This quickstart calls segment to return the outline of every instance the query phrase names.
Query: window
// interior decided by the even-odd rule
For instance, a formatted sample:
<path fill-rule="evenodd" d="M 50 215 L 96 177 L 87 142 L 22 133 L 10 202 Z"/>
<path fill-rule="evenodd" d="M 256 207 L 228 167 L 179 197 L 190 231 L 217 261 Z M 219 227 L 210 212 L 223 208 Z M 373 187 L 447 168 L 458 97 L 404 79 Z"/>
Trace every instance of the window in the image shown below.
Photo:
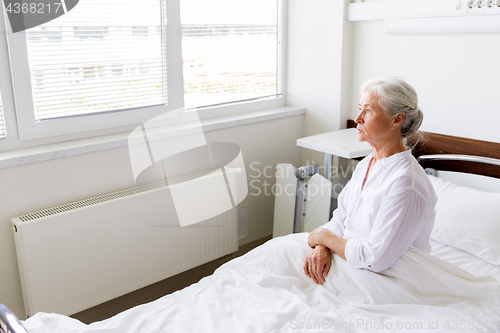
<path fill-rule="evenodd" d="M 27 30 L 28 54 L 36 121 L 71 116 L 148 106 L 167 104 L 165 62 L 164 29 L 162 23 L 164 19 L 162 2 L 157 0 L 141 2 L 141 15 L 135 15 L 138 6 L 136 1 L 122 1 L 119 7 L 108 1 L 91 0 L 75 7 L 71 12 L 43 25 Z M 145 38 L 135 39 L 137 29 L 136 25 L 144 25 L 141 31 L 147 31 Z M 56 39 L 53 35 L 47 35 L 47 31 L 59 32 Z M 119 65 L 120 71 L 118 79 L 115 71 Z M 88 13 L 97 13 L 89 20 Z M 151 26 L 151 31 L 146 30 Z"/>
<path fill-rule="evenodd" d="M 188 108 L 198 108 L 244 101 L 259 101 L 280 98 L 282 94 L 281 31 L 281 0 L 141 0 L 82 0 L 70 11 L 54 20 L 19 33 L 7 32 L 19 139 L 26 140 L 113 128 L 129 128 L 165 112 L 177 110 L 184 105 Z"/>
<path fill-rule="evenodd" d="M 275 0 L 181 0 L 182 46 L 184 82 L 184 96 L 186 108 L 197 108 L 240 101 L 279 97 L 281 93 L 281 1 Z"/>
<path fill-rule="evenodd" d="M 173 44 L 167 27 L 168 1 L 159 0 L 84 0 L 67 13 L 44 24 L 19 33 L 8 32 L 9 47 L 12 69 L 19 134 L 21 140 L 131 125 L 143 122 L 159 114 L 179 108 L 183 100 L 168 99 L 168 93 L 177 91 L 169 84 L 182 88 L 182 82 L 173 75 L 171 80 L 167 80 L 167 63 L 175 64 L 175 52 L 180 53 L 180 48 L 170 50 L 173 56 L 167 55 L 167 44 Z"/>

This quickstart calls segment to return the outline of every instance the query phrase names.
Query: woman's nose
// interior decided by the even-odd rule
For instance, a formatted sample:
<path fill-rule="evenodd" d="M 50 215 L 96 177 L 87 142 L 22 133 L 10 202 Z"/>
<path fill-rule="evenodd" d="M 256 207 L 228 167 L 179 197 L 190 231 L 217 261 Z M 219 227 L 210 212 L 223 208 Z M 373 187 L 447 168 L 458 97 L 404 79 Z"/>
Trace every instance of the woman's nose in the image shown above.
<path fill-rule="evenodd" d="M 355 123 L 361 123 L 363 121 L 362 117 L 363 111 L 360 111 L 356 118 L 354 119 Z"/>

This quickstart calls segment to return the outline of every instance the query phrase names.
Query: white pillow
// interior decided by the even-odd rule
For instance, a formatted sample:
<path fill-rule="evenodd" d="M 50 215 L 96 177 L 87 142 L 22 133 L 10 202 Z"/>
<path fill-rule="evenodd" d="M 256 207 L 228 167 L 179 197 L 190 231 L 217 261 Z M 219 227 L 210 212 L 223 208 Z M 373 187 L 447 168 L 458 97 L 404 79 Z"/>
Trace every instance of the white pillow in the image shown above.
<path fill-rule="evenodd" d="M 435 177 L 429 176 L 438 198 L 436 206 L 436 216 L 433 230 L 430 237 L 435 240 L 471 253 L 495 265 L 500 265 L 500 193 L 491 193 L 453 184 Z"/>

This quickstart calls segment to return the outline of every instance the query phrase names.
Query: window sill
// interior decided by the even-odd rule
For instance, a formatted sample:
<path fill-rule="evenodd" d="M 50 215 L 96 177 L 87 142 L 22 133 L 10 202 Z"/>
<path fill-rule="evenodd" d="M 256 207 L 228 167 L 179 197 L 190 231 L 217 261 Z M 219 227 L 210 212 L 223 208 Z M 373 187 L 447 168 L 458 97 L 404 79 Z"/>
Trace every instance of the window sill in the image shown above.
<path fill-rule="evenodd" d="M 121 133 L 90 138 L 76 140 L 44 145 L 40 146 L 8 151 L 0 153 L 0 169 L 45 161 L 88 153 L 128 146 L 128 137 L 130 132 Z M 227 128 L 255 123 L 304 114 L 305 112 L 304 108 L 294 107 L 282 107 L 278 108 L 215 118 L 201 120 L 201 125 L 204 132 L 219 130 Z M 154 139 L 161 140 L 190 134 L 199 128 L 197 124 L 193 123 L 183 123 L 175 126 L 171 126 L 167 129 L 160 129 Z"/>

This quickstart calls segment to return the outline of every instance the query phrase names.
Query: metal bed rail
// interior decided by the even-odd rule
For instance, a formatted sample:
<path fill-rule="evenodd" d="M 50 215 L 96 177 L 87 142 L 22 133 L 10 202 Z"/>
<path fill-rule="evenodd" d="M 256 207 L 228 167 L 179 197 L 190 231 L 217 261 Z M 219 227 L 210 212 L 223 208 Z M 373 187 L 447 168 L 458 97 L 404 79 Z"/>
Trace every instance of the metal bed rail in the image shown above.
<path fill-rule="evenodd" d="M 422 155 L 417 158 L 418 161 L 432 160 L 449 161 L 460 161 L 480 163 L 488 164 L 498 166 L 500 166 L 500 160 L 498 159 L 491 158 L 478 156 L 468 155 L 443 154 L 435 154 L 433 155 Z"/>
<path fill-rule="evenodd" d="M 0 332 L 3 333 L 29 333 L 24 327 L 20 321 L 4 304 L 0 303 Z"/>

